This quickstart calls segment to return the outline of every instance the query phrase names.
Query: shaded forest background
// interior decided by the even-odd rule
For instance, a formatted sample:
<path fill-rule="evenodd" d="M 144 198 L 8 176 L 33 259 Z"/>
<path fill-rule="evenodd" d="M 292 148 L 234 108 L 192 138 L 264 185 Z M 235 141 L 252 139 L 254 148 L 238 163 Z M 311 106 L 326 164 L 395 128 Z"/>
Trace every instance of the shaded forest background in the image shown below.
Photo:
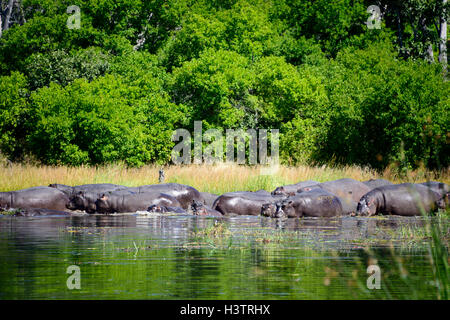
<path fill-rule="evenodd" d="M 316 0 L 255 0 L 192 1 L 188 0 L 69 0 L 9 0 L 1 1 L 0 76 L 0 153 L 12 161 L 34 160 L 44 164 L 76 165 L 112 163 L 122 161 L 131 166 L 141 166 L 148 163 L 168 163 L 174 143 L 170 140 L 174 129 L 185 128 L 192 132 L 194 120 L 203 120 L 203 129 L 254 128 L 280 128 L 280 157 L 284 164 L 315 164 L 319 163 L 354 164 L 380 169 L 393 164 L 404 169 L 422 167 L 441 169 L 449 166 L 450 116 L 450 84 L 447 80 L 447 37 L 441 35 L 449 11 L 447 1 L 410 0 L 404 1 Z M 366 24 L 371 14 L 366 11 L 371 4 L 381 7 L 381 29 L 370 29 Z M 71 4 L 81 8 L 81 25 L 79 29 L 69 29 L 66 23 L 71 14 L 66 11 Z"/>

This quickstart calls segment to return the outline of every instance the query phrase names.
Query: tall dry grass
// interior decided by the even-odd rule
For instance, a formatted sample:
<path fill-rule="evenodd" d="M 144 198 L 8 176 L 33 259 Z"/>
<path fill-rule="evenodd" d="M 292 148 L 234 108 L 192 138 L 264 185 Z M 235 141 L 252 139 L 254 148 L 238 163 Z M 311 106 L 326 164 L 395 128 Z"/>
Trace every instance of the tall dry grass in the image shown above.
<path fill-rule="evenodd" d="M 294 183 L 305 180 L 315 180 L 320 182 L 343 178 L 351 178 L 362 181 L 374 178 L 385 178 L 395 183 L 408 182 L 421 182 L 427 180 L 436 180 L 449 183 L 450 177 L 448 169 L 440 172 L 430 172 L 423 169 L 408 172 L 406 176 L 397 175 L 395 170 L 388 168 L 382 174 L 367 168 L 355 166 L 332 167 L 326 166 L 298 166 L 294 167 L 282 166 L 269 169 L 261 166 L 242 166 L 233 164 L 215 165 L 168 166 L 164 168 L 165 172 L 166 182 L 174 182 L 190 185 L 201 191 L 216 193 L 220 194 L 225 192 L 241 190 L 253 191 L 263 189 L 270 191 L 280 185 Z M 71 185 L 77 185 L 91 183 L 111 183 L 132 186 L 158 183 L 158 166 L 150 165 L 139 168 L 128 168 L 120 164 L 98 167 L 84 166 L 76 167 L 54 166 L 40 166 L 25 164 L 12 164 L 0 166 L 0 191 L 8 191 L 55 183 Z"/>

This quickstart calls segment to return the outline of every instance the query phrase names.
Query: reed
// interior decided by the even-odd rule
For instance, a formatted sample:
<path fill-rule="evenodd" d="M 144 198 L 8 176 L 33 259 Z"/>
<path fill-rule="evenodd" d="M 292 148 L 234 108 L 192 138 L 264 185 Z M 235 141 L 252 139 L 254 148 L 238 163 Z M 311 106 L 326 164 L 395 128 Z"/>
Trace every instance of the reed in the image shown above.
<path fill-rule="evenodd" d="M 305 180 L 315 180 L 320 182 L 343 178 L 351 178 L 362 181 L 370 179 L 383 178 L 395 183 L 408 182 L 421 182 L 427 180 L 435 180 L 450 183 L 450 175 L 448 169 L 437 172 L 428 171 L 420 169 L 400 175 L 389 167 L 383 172 L 378 172 L 369 168 L 354 166 L 297 166 L 293 167 L 283 166 L 270 168 L 261 166 L 250 166 L 231 164 L 213 165 L 165 166 L 165 182 L 174 182 L 190 185 L 201 191 L 221 194 L 225 192 L 240 190 L 256 191 L 260 189 L 271 190 L 280 185 L 294 183 Z M 129 168 L 119 163 L 114 165 L 100 166 L 81 166 L 77 167 L 57 166 L 39 166 L 28 164 L 9 164 L 0 166 L 0 191 L 8 191 L 55 183 L 74 185 L 93 183 L 111 183 L 132 186 L 158 183 L 158 171 L 160 167 L 156 165 L 149 165 L 139 168 Z"/>

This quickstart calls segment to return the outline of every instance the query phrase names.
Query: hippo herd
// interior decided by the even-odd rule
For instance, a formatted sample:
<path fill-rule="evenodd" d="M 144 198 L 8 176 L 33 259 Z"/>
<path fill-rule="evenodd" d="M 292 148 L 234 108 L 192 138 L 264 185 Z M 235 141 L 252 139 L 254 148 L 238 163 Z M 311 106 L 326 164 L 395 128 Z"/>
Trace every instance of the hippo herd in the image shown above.
<path fill-rule="evenodd" d="M 383 179 L 370 180 L 362 182 L 346 178 L 322 183 L 310 180 L 288 185 L 280 186 L 270 193 L 264 190 L 230 192 L 220 195 L 201 192 L 190 186 L 176 183 L 165 183 L 135 187 L 129 187 L 113 184 L 89 184 L 77 186 L 70 186 L 59 184 L 51 184 L 47 187 L 43 186 L 8 192 L 0 192 L 0 211 L 13 210 L 16 216 L 67 215 L 82 211 L 91 214 L 104 214 L 138 212 L 145 211 L 153 213 L 172 213 L 219 217 L 223 216 L 244 215 L 264 216 L 274 218 L 329 217 L 347 215 L 357 215 L 370 216 L 378 214 L 408 216 L 417 216 L 425 212 L 434 212 L 440 209 L 446 209 L 449 205 L 449 187 L 446 183 L 431 181 L 420 183 L 409 183 L 395 184 Z"/>

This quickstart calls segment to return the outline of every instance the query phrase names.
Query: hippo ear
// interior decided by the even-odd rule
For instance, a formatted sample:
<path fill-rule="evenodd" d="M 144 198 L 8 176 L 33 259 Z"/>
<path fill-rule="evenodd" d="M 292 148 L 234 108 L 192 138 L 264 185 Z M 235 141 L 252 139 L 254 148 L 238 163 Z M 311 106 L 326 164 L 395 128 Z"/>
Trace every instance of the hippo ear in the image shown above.
<path fill-rule="evenodd" d="M 99 199 L 103 201 L 104 201 L 108 200 L 108 196 L 105 194 L 103 194 L 101 198 Z"/>

